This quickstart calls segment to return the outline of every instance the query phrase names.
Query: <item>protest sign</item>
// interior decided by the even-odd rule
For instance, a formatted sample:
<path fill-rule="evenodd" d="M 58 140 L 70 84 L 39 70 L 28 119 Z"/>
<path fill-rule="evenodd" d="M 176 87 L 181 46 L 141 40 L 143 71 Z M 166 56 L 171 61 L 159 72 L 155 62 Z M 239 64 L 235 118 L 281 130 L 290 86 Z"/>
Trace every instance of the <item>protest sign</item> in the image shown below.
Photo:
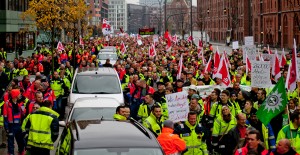
<path fill-rule="evenodd" d="M 233 43 L 232 41 L 232 49 L 238 49 L 239 48 L 238 41 L 234 41 Z"/>
<path fill-rule="evenodd" d="M 142 45 L 142 41 L 140 39 L 138 40 L 137 41 L 138 45 Z"/>
<path fill-rule="evenodd" d="M 168 109 L 169 119 L 173 121 L 173 122 L 186 121 L 189 111 L 189 104 L 187 96 L 187 92 L 177 92 L 179 93 L 175 93 L 166 95 L 166 99 L 168 107 Z"/>
<path fill-rule="evenodd" d="M 244 38 L 245 44 L 243 45 L 254 45 L 254 37 L 252 36 L 247 36 Z"/>
<path fill-rule="evenodd" d="M 256 59 L 257 54 L 256 47 L 255 45 L 244 45 L 242 46 L 243 50 L 243 61 L 245 64 L 246 60 L 245 61 L 246 57 L 246 52 L 247 54 L 247 55 L 250 61 L 255 61 Z"/>
<path fill-rule="evenodd" d="M 299 75 L 300 71 L 300 58 L 297 58 L 297 63 L 298 69 L 298 73 L 297 76 L 298 74 L 297 80 L 298 78 L 298 82 L 300 82 L 300 73 Z"/>
<path fill-rule="evenodd" d="M 153 42 L 156 43 L 154 42 L 159 42 L 159 38 L 158 35 L 154 35 L 153 38 Z"/>
<path fill-rule="evenodd" d="M 271 86 L 270 73 L 270 62 L 268 61 L 252 61 L 251 79 L 251 87 L 265 88 L 269 88 Z"/>

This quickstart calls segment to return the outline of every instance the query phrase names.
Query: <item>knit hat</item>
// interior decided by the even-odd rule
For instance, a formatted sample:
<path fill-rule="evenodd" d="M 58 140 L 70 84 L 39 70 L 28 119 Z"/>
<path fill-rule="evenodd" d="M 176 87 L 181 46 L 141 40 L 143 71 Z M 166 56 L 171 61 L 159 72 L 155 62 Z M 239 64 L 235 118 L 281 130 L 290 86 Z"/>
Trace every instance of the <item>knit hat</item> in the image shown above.
<path fill-rule="evenodd" d="M 174 123 L 170 120 L 166 120 L 163 122 L 163 126 L 169 128 L 173 129 L 174 127 Z"/>
<path fill-rule="evenodd" d="M 197 94 L 193 94 L 191 97 L 191 99 L 195 99 L 199 100 L 200 96 Z"/>
<path fill-rule="evenodd" d="M 17 98 L 20 94 L 20 90 L 18 89 L 12 89 L 11 92 L 11 97 L 13 98 Z"/>

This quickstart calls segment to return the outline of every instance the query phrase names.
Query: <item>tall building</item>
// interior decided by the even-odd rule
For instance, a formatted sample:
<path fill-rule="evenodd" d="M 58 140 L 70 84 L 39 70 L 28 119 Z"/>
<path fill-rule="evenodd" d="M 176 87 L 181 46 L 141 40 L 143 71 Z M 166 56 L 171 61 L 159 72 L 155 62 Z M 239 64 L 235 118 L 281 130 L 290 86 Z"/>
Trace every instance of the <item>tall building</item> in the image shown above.
<path fill-rule="evenodd" d="M 16 49 L 21 48 L 25 50 L 33 49 L 35 45 L 35 33 L 33 32 L 25 32 L 24 29 L 26 28 L 24 24 L 26 21 L 25 22 L 20 18 L 20 14 L 26 10 L 28 9 L 29 0 L 17 0 L 13 1 L 7 0 L 1 0 L 0 3 L 0 48 L 4 48 L 7 52 L 11 52 L 15 50 Z"/>
<path fill-rule="evenodd" d="M 132 34 L 137 34 L 139 30 L 139 28 L 150 27 L 150 19 L 149 8 L 145 6 L 141 5 L 133 4 L 127 4 L 128 18 L 128 23 L 127 21 L 128 27 L 128 31 L 127 31 L 129 34 L 134 33 Z"/>
<path fill-rule="evenodd" d="M 98 25 L 102 22 L 103 18 L 108 18 L 108 0 L 87 0 L 86 2 L 89 7 L 90 7 L 87 14 L 90 18 L 88 24 L 91 25 Z"/>
<path fill-rule="evenodd" d="M 108 11 L 108 21 L 109 21 L 111 26 L 112 26 L 114 31 L 117 32 L 118 32 L 121 27 L 124 31 L 127 31 L 127 16 L 128 18 L 127 11 L 127 5 L 126 0 L 109 0 Z"/>
<path fill-rule="evenodd" d="M 221 0 L 197 0 L 198 19 L 202 26 L 202 30 L 206 32 L 210 37 L 211 41 L 221 42 L 225 43 L 226 40 L 229 36 L 232 42 L 236 40 L 242 43 L 245 36 L 249 36 L 253 35 L 252 28 L 252 17 L 251 0 L 231 0 L 227 1 Z"/>
<path fill-rule="evenodd" d="M 265 0 L 253 0 L 253 15 L 254 39 L 257 44 L 261 44 L 264 46 L 270 45 L 268 46 L 279 48 L 293 48 L 293 39 L 295 38 L 297 46 L 300 42 L 300 17 L 299 19 L 300 14 L 299 9 L 300 11 L 300 2 L 293 0 L 275 0 L 271 1 Z"/>
<path fill-rule="evenodd" d="M 142 5 L 148 6 L 151 7 L 159 7 L 161 2 L 162 5 L 164 5 L 164 0 L 139 0 L 139 4 Z"/>

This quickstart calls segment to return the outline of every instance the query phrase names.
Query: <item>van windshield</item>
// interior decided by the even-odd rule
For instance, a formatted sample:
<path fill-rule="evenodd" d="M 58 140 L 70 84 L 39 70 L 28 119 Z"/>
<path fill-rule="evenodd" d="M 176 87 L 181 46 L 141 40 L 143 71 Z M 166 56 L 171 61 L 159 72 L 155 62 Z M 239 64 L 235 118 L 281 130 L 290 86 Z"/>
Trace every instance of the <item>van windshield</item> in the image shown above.
<path fill-rule="evenodd" d="M 117 60 L 118 58 L 116 53 L 113 54 L 101 53 L 99 54 L 98 54 L 97 58 L 100 60 L 104 60 L 108 59 L 113 60 Z"/>
<path fill-rule="evenodd" d="M 83 94 L 120 94 L 121 92 L 121 90 L 118 78 L 117 76 L 109 75 L 77 75 L 75 81 L 74 80 L 74 85 L 72 91 L 72 93 Z"/>
<path fill-rule="evenodd" d="M 163 155 L 161 149 L 157 148 L 101 148 L 97 149 L 84 149 L 76 150 L 75 153 L 77 155 Z"/>

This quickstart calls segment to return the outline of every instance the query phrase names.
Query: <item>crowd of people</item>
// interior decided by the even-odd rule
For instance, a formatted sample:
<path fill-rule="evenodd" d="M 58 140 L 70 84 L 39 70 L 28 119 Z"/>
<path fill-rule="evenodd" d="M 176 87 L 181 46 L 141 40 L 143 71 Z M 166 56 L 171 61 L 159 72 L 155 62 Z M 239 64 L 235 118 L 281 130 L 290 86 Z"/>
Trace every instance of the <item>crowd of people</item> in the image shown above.
<path fill-rule="evenodd" d="M 213 57 L 215 50 L 211 44 L 204 44 L 201 56 L 198 47 L 190 41 L 180 40 L 172 43 L 172 50 L 166 50 L 167 40 L 163 37 L 159 37 L 159 42 L 154 43 L 152 36 L 139 38 L 142 42 L 142 46 L 138 44 L 136 37 L 123 36 L 121 37 L 111 37 L 108 42 L 105 38 L 95 38 L 91 40 L 86 40 L 84 45 L 65 44 L 65 49 L 61 51 L 48 48 L 44 45 L 29 57 L 25 58 L 17 58 L 12 61 L 7 60 L 6 52 L 2 49 L 0 53 L 0 94 L 4 99 L 0 104 L 2 116 L 0 122 L 2 133 L 2 148 L 8 148 L 8 154 L 14 154 L 14 139 L 16 139 L 19 154 L 49 154 L 49 150 L 54 149 L 53 144 L 58 137 L 58 121 L 65 117 L 65 108 L 75 68 L 114 67 L 119 75 L 124 93 L 125 104 L 117 108 L 116 113 L 113 117 L 117 120 L 123 121 L 129 119 L 134 119 L 140 122 L 156 136 L 166 154 L 169 155 L 178 153 L 200 155 L 217 154 L 226 155 L 233 154 L 237 155 L 256 154 L 276 154 L 284 155 L 300 153 L 300 111 L 299 98 L 300 86 L 293 92 L 288 92 L 288 108 L 274 118 L 268 125 L 264 125 L 256 116 L 257 109 L 262 105 L 268 94 L 268 90 L 252 87 L 250 92 L 240 88 L 241 85 L 251 86 L 251 73 L 246 71 L 242 50 L 227 51 L 230 67 L 231 85 L 223 90 L 216 88 L 209 94 L 200 97 L 197 87 L 205 85 L 222 85 L 222 79 L 212 77 L 212 70 L 205 72 L 208 60 Z M 173 122 L 169 120 L 167 103 L 165 95 L 185 91 L 184 86 L 187 90 L 190 111 L 185 122 Z M 97 53 L 106 46 L 116 46 L 119 58 L 115 64 L 110 64 L 109 59 L 102 65 L 97 59 Z M 281 68 L 282 76 L 286 79 L 288 67 L 291 58 L 290 54 L 286 54 L 287 64 Z M 156 56 L 149 56 L 149 48 L 152 43 L 155 47 Z M 120 49 L 123 42 L 127 50 Z M 31 80 L 29 75 L 35 75 L 35 79 Z M 180 65 L 181 54 L 183 58 L 182 65 Z M 21 76 L 21 81 L 15 78 Z M 276 83 L 272 77 L 272 82 Z"/>

